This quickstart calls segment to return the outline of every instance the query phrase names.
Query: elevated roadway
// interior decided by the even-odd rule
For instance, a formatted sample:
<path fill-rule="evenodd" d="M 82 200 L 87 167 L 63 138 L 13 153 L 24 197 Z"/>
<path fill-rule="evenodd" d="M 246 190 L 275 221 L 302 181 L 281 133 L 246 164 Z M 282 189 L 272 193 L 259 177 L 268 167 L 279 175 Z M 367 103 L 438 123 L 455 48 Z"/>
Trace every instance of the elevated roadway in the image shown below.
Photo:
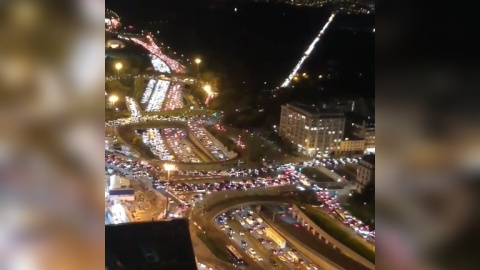
<path fill-rule="evenodd" d="M 203 230 L 208 230 L 209 236 L 211 235 L 222 244 L 226 245 L 231 242 L 226 236 L 213 226 L 214 218 L 232 208 L 253 205 L 264 205 L 279 204 L 289 202 L 288 198 L 281 196 L 281 192 L 297 190 L 294 185 L 287 186 L 264 188 L 255 188 L 244 191 L 223 191 L 210 194 L 202 203 L 199 203 L 191 210 L 190 215 L 191 220 L 201 224 Z M 288 240 L 301 251 L 303 244 L 307 244 L 309 248 L 313 250 L 308 257 L 321 266 L 326 270 L 358 270 L 366 270 L 371 269 L 354 260 L 337 249 L 332 246 L 322 242 L 317 238 L 313 237 L 307 230 L 297 230 L 290 224 L 280 221 L 272 226 L 280 230 L 280 233 L 285 232 L 289 235 Z M 266 220 L 269 219 L 268 215 L 274 213 L 264 212 Z M 314 253 L 316 258 L 311 258 Z M 243 254 L 248 258 L 248 254 Z"/>

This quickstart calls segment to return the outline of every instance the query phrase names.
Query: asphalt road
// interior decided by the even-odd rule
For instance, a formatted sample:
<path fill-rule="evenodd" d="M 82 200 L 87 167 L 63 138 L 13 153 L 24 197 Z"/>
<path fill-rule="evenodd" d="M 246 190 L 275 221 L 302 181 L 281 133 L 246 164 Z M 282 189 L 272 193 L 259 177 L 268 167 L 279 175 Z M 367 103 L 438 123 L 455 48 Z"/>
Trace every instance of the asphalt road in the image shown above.
<path fill-rule="evenodd" d="M 276 215 L 275 222 L 283 230 L 287 232 L 304 244 L 327 258 L 347 270 L 370 270 L 364 266 L 360 263 L 356 261 L 342 253 L 338 250 L 333 248 L 331 245 L 327 244 L 316 237 L 313 237 L 311 232 L 307 231 L 304 227 L 297 228 L 292 225 L 292 218 L 288 215 L 284 218 L 279 215 Z M 261 211 L 268 217 L 272 217 L 273 213 L 271 209 L 264 207 Z"/>
<path fill-rule="evenodd" d="M 270 239 L 260 232 L 262 231 L 255 230 L 251 233 L 248 233 L 247 228 L 251 227 L 246 223 L 243 225 L 239 222 L 240 218 L 239 214 L 243 214 L 245 217 L 248 213 L 247 210 L 252 209 L 251 213 L 255 221 L 259 217 L 254 210 L 252 205 L 252 207 L 244 207 L 244 211 L 239 211 L 241 212 L 235 214 L 236 220 L 232 222 L 240 225 L 238 229 L 244 230 L 246 235 L 251 239 L 252 239 L 256 247 L 255 250 L 266 251 L 264 255 L 267 259 L 273 256 L 279 265 L 279 270 L 280 268 L 287 269 L 304 269 L 304 267 L 298 263 L 294 263 L 290 261 L 286 260 L 283 261 L 279 259 L 281 255 L 283 258 L 288 257 L 284 255 L 289 251 L 292 251 L 292 247 L 289 243 L 283 248 L 281 248 L 275 243 L 270 244 L 268 243 L 263 244 L 257 239 L 262 238 L 268 240 Z M 302 260 L 308 265 L 314 264 L 305 256 L 297 252 L 296 257 Z M 282 249 L 285 254 L 279 254 L 275 255 L 270 251 L 273 249 Z M 260 225 L 266 228 L 271 227 L 264 222 Z"/>
<path fill-rule="evenodd" d="M 258 239 L 260 236 L 254 232 L 253 234 L 249 233 L 245 227 L 239 222 L 239 218 L 238 214 L 235 214 L 235 220 L 228 219 L 227 223 L 234 231 L 232 242 L 233 242 L 237 250 L 243 250 L 245 251 L 250 248 L 253 248 L 256 252 L 264 261 L 257 261 L 257 263 L 265 269 L 270 269 L 274 267 L 269 261 L 272 256 L 270 249 L 274 248 L 268 245 L 264 245 L 260 243 Z M 276 260 L 279 265 L 275 269 L 291 269 L 285 265 L 278 260 Z M 242 248 L 240 240 L 244 240 L 247 244 L 246 248 Z M 228 235 L 228 227 L 223 231 Z M 240 236 L 240 232 L 244 232 L 244 235 Z M 242 213 L 246 215 L 246 212 Z M 247 252 L 249 255 L 251 254 Z"/>
<path fill-rule="evenodd" d="M 213 223 L 215 218 L 213 215 L 209 215 L 209 213 L 203 214 L 200 212 L 191 218 L 191 222 L 196 222 L 200 227 L 202 232 L 208 235 L 209 238 L 216 243 L 220 247 L 224 248 L 226 253 L 226 246 L 232 243 L 230 239 L 229 239 L 227 235 L 217 228 Z M 266 269 L 259 265 L 246 253 L 242 250 L 238 248 L 238 251 L 242 256 L 247 265 L 244 269 L 258 270 L 262 270 Z M 222 206 L 215 210 L 210 212 L 218 212 L 218 210 L 222 208 Z"/>

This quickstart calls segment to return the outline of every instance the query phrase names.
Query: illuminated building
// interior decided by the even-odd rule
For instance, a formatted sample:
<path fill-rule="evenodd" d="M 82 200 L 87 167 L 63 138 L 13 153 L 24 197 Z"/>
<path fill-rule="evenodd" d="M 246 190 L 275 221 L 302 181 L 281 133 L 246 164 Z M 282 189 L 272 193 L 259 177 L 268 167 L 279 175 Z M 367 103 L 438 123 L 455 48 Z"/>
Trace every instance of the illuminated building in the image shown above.
<path fill-rule="evenodd" d="M 304 155 L 324 157 L 328 156 L 333 152 L 337 152 L 340 148 L 340 143 L 342 140 L 345 124 L 345 118 L 344 113 L 326 110 L 313 106 L 308 106 L 300 104 L 288 104 L 282 106 L 279 133 L 281 137 L 290 141 L 298 147 L 298 152 Z"/>
<path fill-rule="evenodd" d="M 367 185 L 372 181 L 374 181 L 375 175 L 375 155 L 364 155 L 358 164 L 357 170 L 356 181 L 355 186 L 357 191 L 361 193 L 364 189 L 366 185 Z"/>

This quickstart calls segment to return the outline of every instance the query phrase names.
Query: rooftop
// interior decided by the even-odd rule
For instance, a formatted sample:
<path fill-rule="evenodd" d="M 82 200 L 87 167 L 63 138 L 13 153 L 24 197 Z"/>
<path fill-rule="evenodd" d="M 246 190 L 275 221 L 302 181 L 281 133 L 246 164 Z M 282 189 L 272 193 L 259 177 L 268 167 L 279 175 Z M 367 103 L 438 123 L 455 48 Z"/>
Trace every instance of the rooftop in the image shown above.
<path fill-rule="evenodd" d="M 117 189 L 130 188 L 131 184 L 129 179 L 121 177 L 117 175 L 111 175 L 109 181 L 110 179 L 110 189 Z"/>
<path fill-rule="evenodd" d="M 335 110 L 327 109 L 323 108 L 319 106 L 303 104 L 299 103 L 289 103 L 285 105 L 286 107 L 299 113 L 313 118 L 332 118 L 345 117 L 344 113 Z"/>
<path fill-rule="evenodd" d="M 189 231 L 188 219 L 176 219 L 170 221 L 148 222 L 139 222 L 105 226 L 105 269 L 111 270 L 124 269 L 151 270 L 158 269 L 173 270 L 171 269 L 183 270 L 187 270 L 197 269 L 195 257 Z"/>

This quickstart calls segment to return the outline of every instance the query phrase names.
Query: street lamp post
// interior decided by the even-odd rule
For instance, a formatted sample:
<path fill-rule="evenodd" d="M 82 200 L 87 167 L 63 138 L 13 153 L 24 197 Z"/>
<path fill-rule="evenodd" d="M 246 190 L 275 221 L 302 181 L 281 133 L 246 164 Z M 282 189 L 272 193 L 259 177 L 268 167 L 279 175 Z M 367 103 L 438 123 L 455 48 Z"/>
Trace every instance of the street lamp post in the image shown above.
<path fill-rule="evenodd" d="M 169 199 L 168 195 L 169 191 L 170 171 L 174 169 L 176 165 L 172 164 L 165 163 L 163 166 L 164 168 L 167 172 L 167 180 L 166 189 L 167 195 L 166 199 L 167 199 L 165 210 L 165 217 L 168 217 L 169 203 Z"/>
<path fill-rule="evenodd" d="M 195 62 L 197 65 L 197 71 L 196 74 L 198 78 L 199 75 L 199 66 L 202 61 L 201 59 L 197 58 L 196 57 Z"/>
<path fill-rule="evenodd" d="M 117 62 L 115 65 L 115 69 L 117 70 L 117 75 L 119 75 L 120 70 L 123 68 L 123 64 L 121 62 Z"/>
<path fill-rule="evenodd" d="M 108 100 L 109 100 L 109 101 L 112 105 L 112 106 L 115 110 L 115 103 L 119 100 L 118 96 L 114 95 L 110 96 Z M 116 138 L 116 125 L 115 121 L 113 121 L 113 124 L 114 142 Z"/>

